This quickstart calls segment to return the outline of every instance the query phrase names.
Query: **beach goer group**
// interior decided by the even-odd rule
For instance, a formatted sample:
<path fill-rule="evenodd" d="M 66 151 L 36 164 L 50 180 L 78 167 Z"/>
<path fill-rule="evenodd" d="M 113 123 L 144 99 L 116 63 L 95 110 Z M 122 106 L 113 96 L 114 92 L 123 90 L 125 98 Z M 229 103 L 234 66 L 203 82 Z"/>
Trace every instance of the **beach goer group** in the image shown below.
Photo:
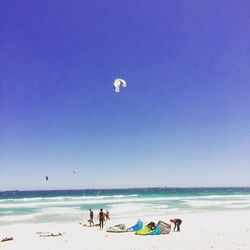
<path fill-rule="evenodd" d="M 102 208 L 101 208 L 98 214 L 97 219 L 99 222 L 99 224 L 96 224 L 100 226 L 100 229 L 103 229 L 103 226 L 105 221 L 110 219 L 109 212 L 107 209 L 105 214 Z M 89 211 L 89 217 L 90 217 L 88 221 L 89 223 L 90 228 L 91 226 L 95 226 L 94 219 L 94 214 L 92 210 L 90 208 Z"/>
<path fill-rule="evenodd" d="M 94 213 L 91 208 L 90 210 L 89 208 L 89 218 L 88 223 L 89 221 L 89 227 L 94 226 L 100 226 L 100 229 L 103 229 L 104 223 L 105 221 L 110 219 L 109 212 L 107 209 L 105 214 L 102 208 L 101 208 L 98 214 L 97 219 L 99 222 L 99 224 L 95 224 L 94 221 Z M 176 228 L 178 233 L 180 230 L 180 225 L 182 224 L 182 220 L 178 218 L 174 218 L 176 219 L 170 219 L 170 222 L 174 224 L 174 228 L 173 230 L 174 232 Z M 153 230 L 156 226 L 156 224 L 152 222 L 152 225 L 151 223 L 147 226 L 151 225 Z"/>

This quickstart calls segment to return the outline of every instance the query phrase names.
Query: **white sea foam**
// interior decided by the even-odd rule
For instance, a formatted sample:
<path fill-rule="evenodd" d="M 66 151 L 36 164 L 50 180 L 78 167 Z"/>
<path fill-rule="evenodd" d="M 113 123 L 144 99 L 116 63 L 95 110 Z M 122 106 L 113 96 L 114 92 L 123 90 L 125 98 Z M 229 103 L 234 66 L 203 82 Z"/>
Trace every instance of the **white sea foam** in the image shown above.
<path fill-rule="evenodd" d="M 136 203 L 138 204 L 132 203 L 128 203 L 126 204 L 115 204 L 110 207 L 110 211 L 112 211 L 112 215 L 111 213 L 112 218 L 129 218 L 127 217 L 141 218 L 145 217 L 162 215 L 172 212 L 176 212 L 180 210 L 178 208 L 170 209 L 169 209 L 167 205 L 157 205 L 142 203 Z"/>
<path fill-rule="evenodd" d="M 227 208 L 238 209 L 245 208 L 249 208 L 250 210 L 250 204 L 233 204 L 231 205 L 226 205 L 223 207 Z"/>
<path fill-rule="evenodd" d="M 42 209 L 41 211 L 37 212 L 33 212 L 27 215 L 28 214 L 19 214 L 5 215 L 1 215 L 0 218 L 0 222 L 4 223 L 11 222 L 31 221 L 38 220 L 50 220 L 52 221 L 57 219 L 61 217 L 62 219 L 65 218 L 81 218 L 82 214 L 82 213 L 81 209 L 77 208 L 48 208 L 46 209 Z"/>
<path fill-rule="evenodd" d="M 222 206 L 236 204 L 246 204 L 250 205 L 250 200 L 219 200 L 221 201 L 213 200 L 184 200 L 187 204 L 193 207 L 197 207 L 212 206 Z"/>
<path fill-rule="evenodd" d="M 128 207 L 127 205 L 122 207 L 120 206 L 115 206 L 111 209 L 110 209 L 112 212 L 111 216 L 113 217 L 111 218 L 123 218 L 134 217 L 141 218 L 154 215 L 163 214 L 162 210 L 155 210 L 148 206 L 144 206 L 142 205 L 138 207 L 137 205 L 137 208 L 134 204 L 130 204 Z"/>
<path fill-rule="evenodd" d="M 63 206 L 74 205 L 99 204 L 121 203 L 135 202 L 139 202 L 158 201 L 163 201 L 167 199 L 161 198 L 138 198 L 136 199 L 132 198 L 128 198 L 126 199 L 115 199 L 97 200 L 99 199 L 91 200 L 82 200 L 68 201 L 62 200 L 64 201 L 47 201 L 41 202 L 21 203 L 10 203 L 0 204 L 0 208 L 31 208 L 49 206 Z"/>
<path fill-rule="evenodd" d="M 24 221 L 33 220 L 35 216 L 39 215 L 41 213 L 32 213 L 28 215 L 11 215 L 1 216 L 0 218 L 0 222 L 4 223 L 9 222 L 17 222 Z"/>
<path fill-rule="evenodd" d="M 148 196 L 141 196 L 137 194 L 130 195 L 117 195 L 95 196 L 72 196 L 44 197 L 40 197 L 17 199 L 6 199 L 0 200 L 0 222 L 5 223 L 11 222 L 32 221 L 55 221 L 72 220 L 76 221 L 88 219 L 89 212 L 86 206 L 92 207 L 98 205 L 108 207 L 110 212 L 111 218 L 126 218 L 130 217 L 139 218 L 148 217 L 152 215 L 156 216 L 165 215 L 173 213 L 183 213 L 197 208 L 206 209 L 213 209 L 217 207 L 224 209 L 250 209 L 250 195 L 244 195 L 240 194 L 234 195 L 216 195 L 194 196 L 173 196 L 175 197 L 163 196 L 152 197 Z M 30 210 L 30 214 L 22 214 L 21 209 L 24 209 L 25 213 Z M 94 211 L 96 217 L 98 211 Z"/>
<path fill-rule="evenodd" d="M 175 201 L 177 200 L 185 202 L 192 206 L 198 206 L 221 205 L 225 205 L 237 202 L 250 203 L 250 195 L 244 196 L 240 195 L 232 196 L 217 196 L 195 197 L 140 197 L 135 195 L 133 196 L 110 196 L 113 198 L 106 198 L 109 196 L 105 196 L 105 198 L 92 197 L 88 199 L 80 197 L 74 197 L 74 199 L 61 199 L 56 200 L 54 199 L 37 202 L 7 203 L 0 203 L 0 208 L 33 208 L 41 207 L 60 206 L 71 206 L 84 205 L 105 204 L 117 204 L 122 203 L 120 204 L 129 203 L 146 203 L 153 204 L 156 202 L 160 202 Z M 218 201 L 214 199 L 222 198 Z M 225 200 L 222 199 L 225 198 Z"/>
<path fill-rule="evenodd" d="M 40 213 L 44 215 L 45 214 L 51 214 L 64 215 L 71 214 L 69 215 L 76 214 L 74 215 L 78 214 L 82 214 L 82 212 L 81 208 L 62 207 L 58 208 L 59 207 L 54 208 L 56 207 L 52 207 L 50 208 L 42 209 Z"/>
<path fill-rule="evenodd" d="M 41 197 L 29 198 L 11 199 L 0 199 L 0 203 L 13 202 L 19 203 L 26 202 L 43 201 L 47 201 L 70 200 L 97 200 L 117 198 L 135 197 L 139 195 L 137 194 L 132 194 L 130 195 L 114 195 L 108 196 L 110 195 L 102 196 L 67 196 L 49 197 Z"/>
<path fill-rule="evenodd" d="M 146 204 L 136 204 L 136 205 L 133 203 L 129 203 L 125 204 L 117 204 L 110 207 L 110 210 L 112 210 L 112 213 L 115 214 L 126 214 L 128 212 L 132 212 L 141 211 L 145 210 L 150 209 L 150 206 Z"/>
<path fill-rule="evenodd" d="M 0 215 L 10 214 L 14 213 L 11 211 L 0 211 Z"/>

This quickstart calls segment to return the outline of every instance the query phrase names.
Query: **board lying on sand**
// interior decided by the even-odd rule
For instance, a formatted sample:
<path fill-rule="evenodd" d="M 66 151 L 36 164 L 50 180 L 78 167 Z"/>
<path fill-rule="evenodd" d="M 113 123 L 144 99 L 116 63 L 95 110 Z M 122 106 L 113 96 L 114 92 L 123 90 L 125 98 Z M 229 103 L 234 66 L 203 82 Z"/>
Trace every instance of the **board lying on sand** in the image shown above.
<path fill-rule="evenodd" d="M 13 237 L 7 237 L 3 239 L 2 238 L 1 242 L 4 242 L 13 240 Z"/>
<path fill-rule="evenodd" d="M 40 237 L 52 237 L 63 236 L 64 233 L 59 233 L 61 232 L 57 233 L 45 232 L 37 232 L 37 235 L 38 233 Z"/>
<path fill-rule="evenodd" d="M 111 227 L 107 228 L 108 229 L 105 231 L 115 233 L 129 232 L 126 230 L 128 230 L 125 225 L 126 224 L 117 224 L 119 225 L 115 225 Z"/>

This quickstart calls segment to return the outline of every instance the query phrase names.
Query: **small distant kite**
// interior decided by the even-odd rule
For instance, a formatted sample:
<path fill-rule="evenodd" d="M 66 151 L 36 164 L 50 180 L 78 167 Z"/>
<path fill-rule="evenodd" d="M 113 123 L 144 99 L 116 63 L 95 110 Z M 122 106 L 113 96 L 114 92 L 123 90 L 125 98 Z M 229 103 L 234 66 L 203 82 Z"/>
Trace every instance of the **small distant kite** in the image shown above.
<path fill-rule="evenodd" d="M 48 176 L 45 176 L 45 180 L 48 181 Z"/>
<path fill-rule="evenodd" d="M 78 174 L 78 171 L 76 170 L 74 170 L 74 174 Z"/>
<path fill-rule="evenodd" d="M 120 88 L 121 86 L 125 88 L 127 85 L 126 81 L 120 78 L 118 78 L 114 80 L 114 90 L 116 93 L 120 92 Z"/>

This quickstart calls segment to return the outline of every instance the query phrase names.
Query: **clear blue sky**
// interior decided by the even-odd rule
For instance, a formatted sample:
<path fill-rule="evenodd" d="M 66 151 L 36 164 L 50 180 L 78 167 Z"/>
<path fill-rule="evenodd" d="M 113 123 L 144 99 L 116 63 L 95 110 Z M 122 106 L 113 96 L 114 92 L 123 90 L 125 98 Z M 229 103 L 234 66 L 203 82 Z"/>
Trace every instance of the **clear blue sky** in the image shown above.
<path fill-rule="evenodd" d="M 250 32 L 249 1 L 198 1 L 140 0 L 116 1 L 112 0 L 70 1 L 14 1 L 10 0 L 0 2 L 0 190 L 14 189 L 93 188 L 159 186 L 250 186 Z M 113 90 L 113 81 L 117 76 L 127 80 L 127 87 L 117 94 Z M 76 175 L 72 174 L 74 169 L 80 172 Z M 47 174 L 49 181 L 43 179 Z"/>

